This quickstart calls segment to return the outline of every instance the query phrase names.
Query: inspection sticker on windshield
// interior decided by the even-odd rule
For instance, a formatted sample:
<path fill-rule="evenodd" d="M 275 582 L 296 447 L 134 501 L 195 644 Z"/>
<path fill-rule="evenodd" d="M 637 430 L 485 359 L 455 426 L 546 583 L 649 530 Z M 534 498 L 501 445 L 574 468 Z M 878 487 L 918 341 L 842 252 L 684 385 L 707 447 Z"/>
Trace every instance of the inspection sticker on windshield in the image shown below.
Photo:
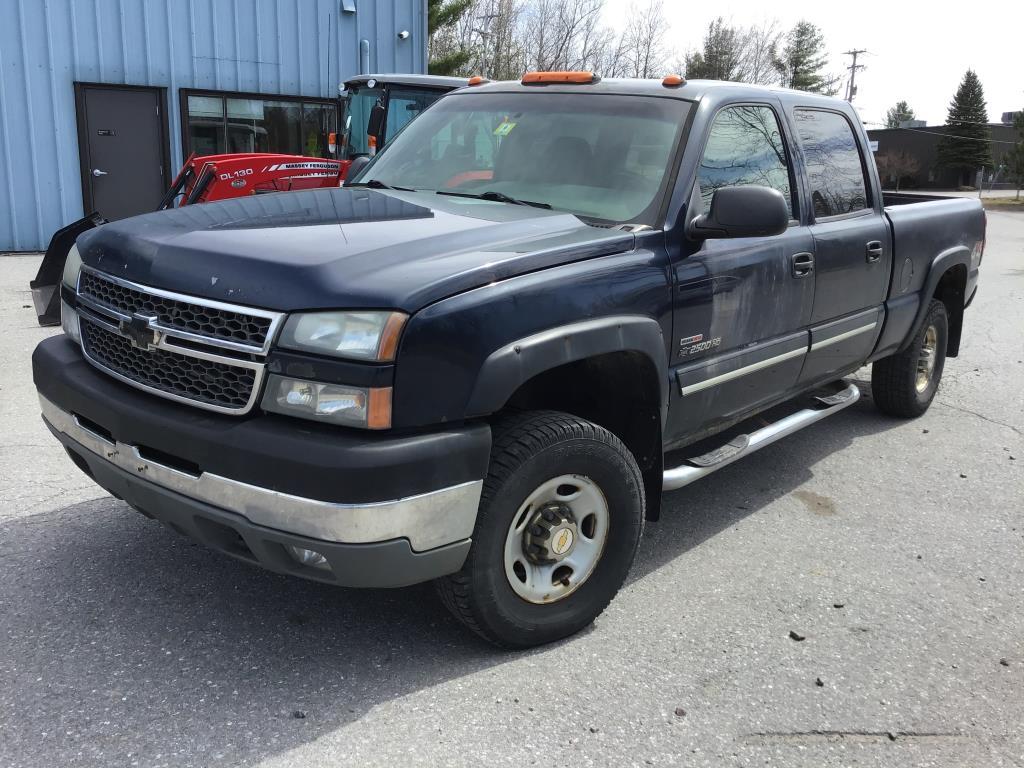
<path fill-rule="evenodd" d="M 507 136 L 513 129 L 516 125 L 516 122 L 504 121 L 493 131 L 494 135 L 501 137 Z"/>

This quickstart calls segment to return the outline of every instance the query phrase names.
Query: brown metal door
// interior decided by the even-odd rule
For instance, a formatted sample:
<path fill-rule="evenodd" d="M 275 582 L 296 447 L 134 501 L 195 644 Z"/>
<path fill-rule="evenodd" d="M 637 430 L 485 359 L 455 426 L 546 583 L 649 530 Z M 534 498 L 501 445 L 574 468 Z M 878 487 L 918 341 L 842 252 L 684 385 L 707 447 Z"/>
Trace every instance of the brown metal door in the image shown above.
<path fill-rule="evenodd" d="M 78 85 L 79 140 L 85 209 L 98 212 L 107 219 L 114 220 L 156 210 L 165 190 L 165 172 L 167 148 L 162 91 L 155 88 L 133 88 Z"/>

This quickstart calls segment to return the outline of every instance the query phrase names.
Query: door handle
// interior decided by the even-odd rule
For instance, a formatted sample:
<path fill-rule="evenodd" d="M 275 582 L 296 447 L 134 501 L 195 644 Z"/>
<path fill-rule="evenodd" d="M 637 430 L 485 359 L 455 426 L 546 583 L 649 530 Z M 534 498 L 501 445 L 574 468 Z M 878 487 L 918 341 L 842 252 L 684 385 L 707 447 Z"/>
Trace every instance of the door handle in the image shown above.
<path fill-rule="evenodd" d="M 866 244 L 866 259 L 868 263 L 878 262 L 883 254 L 883 246 L 881 241 L 871 241 Z"/>
<path fill-rule="evenodd" d="M 108 175 L 107 172 L 99 169 L 93 169 L 92 174 L 95 177 L 99 177 L 103 176 Z"/>
<path fill-rule="evenodd" d="M 812 273 L 814 266 L 814 257 L 812 253 L 806 252 L 801 252 L 790 256 L 792 276 L 797 279 L 805 277 Z"/>

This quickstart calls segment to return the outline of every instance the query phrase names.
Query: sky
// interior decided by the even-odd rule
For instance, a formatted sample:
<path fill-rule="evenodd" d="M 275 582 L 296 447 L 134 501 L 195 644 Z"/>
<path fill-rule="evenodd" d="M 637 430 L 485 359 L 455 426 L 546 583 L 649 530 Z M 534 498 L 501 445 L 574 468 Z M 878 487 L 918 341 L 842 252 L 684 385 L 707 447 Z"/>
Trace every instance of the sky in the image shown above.
<path fill-rule="evenodd" d="M 990 122 L 998 122 L 1002 113 L 1024 108 L 1024 49 L 1019 32 L 1024 25 L 1024 2 L 1009 0 L 967 3 L 938 0 L 909 2 L 905 0 L 803 3 L 783 2 L 767 3 L 763 0 L 720 0 L 702 3 L 664 0 L 668 46 L 680 55 L 699 47 L 709 22 L 719 15 L 738 27 L 776 18 L 786 30 L 802 18 L 821 27 L 831 59 L 829 72 L 844 75 L 840 96 L 845 93 L 845 70 L 851 60 L 841 52 L 853 49 L 867 49 L 868 53 L 857 60 L 867 66 L 856 74 L 857 94 L 853 102 L 868 127 L 883 127 L 886 110 L 900 100 L 907 100 L 918 116 L 930 125 L 944 124 L 948 106 L 965 71 L 973 67 L 983 84 Z M 632 6 L 645 7 L 647 0 L 606 0 L 605 22 L 621 30 Z"/>

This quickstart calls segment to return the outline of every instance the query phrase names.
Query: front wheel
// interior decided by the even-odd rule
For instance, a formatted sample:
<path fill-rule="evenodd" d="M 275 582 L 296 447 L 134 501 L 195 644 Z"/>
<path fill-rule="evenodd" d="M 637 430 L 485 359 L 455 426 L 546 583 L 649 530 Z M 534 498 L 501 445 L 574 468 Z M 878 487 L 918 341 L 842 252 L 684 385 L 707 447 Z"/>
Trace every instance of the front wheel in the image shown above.
<path fill-rule="evenodd" d="M 948 335 L 948 319 L 945 306 L 941 301 L 933 300 L 929 306 L 922 325 L 909 347 L 901 352 L 875 362 L 872 366 L 872 396 L 879 409 L 890 415 L 901 417 L 914 417 L 922 415 L 929 407 L 936 394 L 944 368 Z"/>
<path fill-rule="evenodd" d="M 517 415 L 496 426 L 489 473 L 485 481 L 471 551 L 461 571 L 436 583 L 443 602 L 460 621 L 489 641 L 503 647 L 524 648 L 550 642 L 572 634 L 591 623 L 602 612 L 623 583 L 634 558 L 644 523 L 643 483 L 634 458 L 621 441 L 605 429 L 572 415 L 555 412 L 536 412 Z"/>

